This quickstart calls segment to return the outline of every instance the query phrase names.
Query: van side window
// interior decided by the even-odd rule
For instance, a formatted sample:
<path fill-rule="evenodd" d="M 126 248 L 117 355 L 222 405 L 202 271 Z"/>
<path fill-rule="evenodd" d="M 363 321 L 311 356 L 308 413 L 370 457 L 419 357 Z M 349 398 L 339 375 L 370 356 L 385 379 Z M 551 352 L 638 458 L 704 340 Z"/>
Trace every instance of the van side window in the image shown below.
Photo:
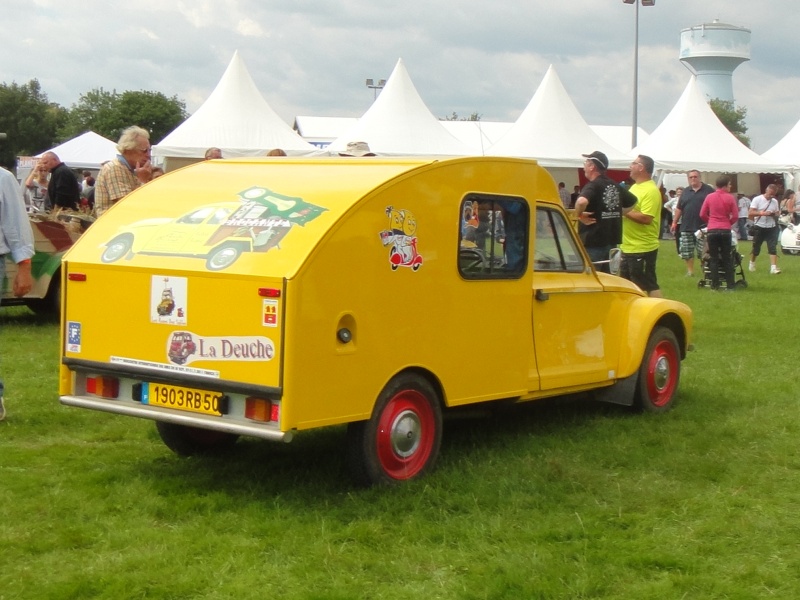
<path fill-rule="evenodd" d="M 459 206 L 459 253 L 458 263 L 459 273 L 466 279 L 486 279 L 519 278 L 526 271 L 529 242 L 529 209 L 526 200 L 517 197 L 482 194 L 468 194 Z"/>
<path fill-rule="evenodd" d="M 536 211 L 536 236 L 534 242 L 534 271 L 567 272 L 581 272 L 587 267 L 579 250 L 574 231 L 561 213 L 556 210 L 538 207 Z"/>

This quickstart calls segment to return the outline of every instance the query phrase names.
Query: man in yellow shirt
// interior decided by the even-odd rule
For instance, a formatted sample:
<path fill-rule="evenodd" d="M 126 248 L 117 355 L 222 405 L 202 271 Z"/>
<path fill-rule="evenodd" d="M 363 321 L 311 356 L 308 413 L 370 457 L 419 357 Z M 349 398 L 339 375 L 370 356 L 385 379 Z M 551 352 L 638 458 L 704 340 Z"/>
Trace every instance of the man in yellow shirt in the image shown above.
<path fill-rule="evenodd" d="M 637 197 L 637 202 L 633 209 L 624 214 L 622 241 L 620 246 L 621 256 L 620 275 L 635 283 L 651 297 L 663 297 L 658 284 L 656 274 L 656 265 L 659 243 L 660 220 L 662 209 L 662 196 L 652 176 L 654 169 L 654 159 L 640 154 L 630 165 L 630 175 L 634 182 L 629 191 Z"/>

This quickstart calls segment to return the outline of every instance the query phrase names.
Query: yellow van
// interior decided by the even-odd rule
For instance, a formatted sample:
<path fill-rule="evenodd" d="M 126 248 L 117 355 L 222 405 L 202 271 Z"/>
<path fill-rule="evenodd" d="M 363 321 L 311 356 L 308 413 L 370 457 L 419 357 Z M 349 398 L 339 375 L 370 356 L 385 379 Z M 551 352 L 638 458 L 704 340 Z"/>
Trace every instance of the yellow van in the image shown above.
<path fill-rule="evenodd" d="M 206 161 L 166 175 L 132 193 L 97 220 L 64 257 L 60 389 L 62 404 L 154 420 L 165 444 L 180 455 L 221 451 L 242 435 L 287 442 L 304 429 L 347 423 L 347 461 L 357 481 L 367 484 L 416 478 L 433 468 L 440 447 L 443 410 L 496 401 L 523 401 L 592 390 L 598 399 L 658 412 L 669 409 L 677 392 L 681 363 L 690 345 L 692 314 L 686 304 L 648 297 L 631 282 L 594 270 L 562 207 L 552 177 L 533 161 L 507 158 L 393 159 L 376 158 L 258 159 Z"/>

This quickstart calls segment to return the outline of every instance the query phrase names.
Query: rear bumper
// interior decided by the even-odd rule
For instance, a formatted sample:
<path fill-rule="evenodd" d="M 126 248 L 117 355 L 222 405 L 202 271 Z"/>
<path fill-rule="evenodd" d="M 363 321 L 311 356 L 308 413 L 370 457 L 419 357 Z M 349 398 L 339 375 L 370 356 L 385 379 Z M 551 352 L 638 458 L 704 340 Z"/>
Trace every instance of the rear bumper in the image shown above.
<path fill-rule="evenodd" d="M 283 432 L 268 426 L 228 420 L 217 417 L 171 410 L 158 407 L 83 396 L 65 395 L 60 397 L 60 402 L 64 405 L 165 422 L 234 434 L 255 437 L 273 441 L 290 442 L 294 436 L 292 431 Z"/>

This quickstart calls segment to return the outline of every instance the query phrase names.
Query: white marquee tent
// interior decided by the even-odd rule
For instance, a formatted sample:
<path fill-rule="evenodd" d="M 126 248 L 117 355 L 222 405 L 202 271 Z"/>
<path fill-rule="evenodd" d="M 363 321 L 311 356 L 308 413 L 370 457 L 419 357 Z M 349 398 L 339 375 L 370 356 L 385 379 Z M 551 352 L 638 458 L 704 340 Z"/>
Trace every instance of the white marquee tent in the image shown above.
<path fill-rule="evenodd" d="M 764 159 L 774 162 L 781 163 L 785 163 L 792 166 L 793 170 L 800 170 L 800 122 L 799 120 L 788 133 L 772 147 L 761 155 Z"/>
<path fill-rule="evenodd" d="M 541 83 L 527 106 L 508 132 L 489 148 L 486 154 L 534 158 L 543 166 L 549 168 L 558 167 L 581 168 L 585 159 L 581 155 L 597 150 L 604 152 L 609 159 L 611 168 L 628 168 L 631 157 L 605 141 L 589 127 L 568 95 L 553 66 L 550 66 Z"/>
<path fill-rule="evenodd" d="M 472 153 L 467 147 L 444 128 L 442 124 L 430 111 L 420 97 L 411 79 L 401 58 L 397 63 L 383 90 L 373 104 L 356 123 L 327 147 L 327 151 L 333 154 L 344 151 L 349 141 L 366 141 L 373 152 L 380 155 L 410 156 L 417 155 L 467 155 Z"/>
<path fill-rule="evenodd" d="M 466 145 L 474 155 L 485 155 L 488 149 L 496 142 L 512 127 L 513 123 L 506 122 L 474 121 L 441 121 L 442 125 L 452 134 Z"/>
<path fill-rule="evenodd" d="M 92 131 L 88 131 L 49 150 L 54 153 L 69 167 L 75 169 L 89 169 L 98 170 L 103 162 L 114 159 L 117 153 L 116 143 Z M 42 156 L 43 152 L 36 157 Z"/>
<path fill-rule="evenodd" d="M 742 144 L 724 125 L 716 116 L 696 83 L 696 77 L 692 76 L 683 93 L 669 114 L 644 142 L 638 145 L 634 152 L 652 157 L 656 163 L 656 168 L 665 172 L 680 172 L 695 169 L 708 172 L 759 173 L 775 173 L 787 171 L 787 165 L 779 161 L 772 161 L 762 157 Z"/>
<path fill-rule="evenodd" d="M 224 157 L 261 156 L 272 148 L 281 148 L 289 155 L 311 155 L 317 150 L 297 134 L 272 109 L 258 90 L 237 50 L 216 87 L 200 108 L 158 144 L 153 146 L 153 156 L 164 159 L 169 166 L 169 159 L 193 159 L 183 163 L 202 159 L 208 147 L 221 147 Z"/>

